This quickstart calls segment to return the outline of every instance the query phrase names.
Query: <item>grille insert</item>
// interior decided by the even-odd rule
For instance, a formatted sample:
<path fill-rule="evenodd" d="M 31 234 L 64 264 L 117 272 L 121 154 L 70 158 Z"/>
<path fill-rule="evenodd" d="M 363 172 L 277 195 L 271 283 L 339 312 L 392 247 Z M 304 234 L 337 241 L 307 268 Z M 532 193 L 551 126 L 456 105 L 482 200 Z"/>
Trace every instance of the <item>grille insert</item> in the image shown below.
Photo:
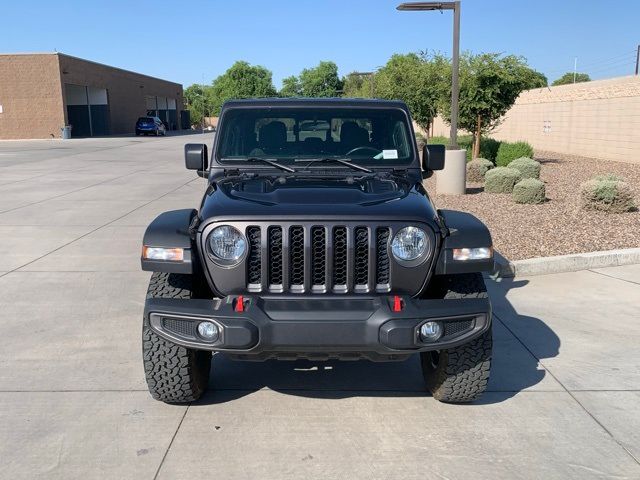
<path fill-rule="evenodd" d="M 384 285 L 389 284 L 390 273 L 389 268 L 388 243 L 390 234 L 389 228 L 378 228 L 376 231 L 376 250 L 377 262 L 376 281 L 378 285 Z"/>
<path fill-rule="evenodd" d="M 289 244 L 290 252 L 290 283 L 294 286 L 304 286 L 304 229 L 300 226 L 295 226 L 290 228 L 290 246 Z"/>
<path fill-rule="evenodd" d="M 392 290 L 391 263 L 387 252 L 391 231 L 391 226 L 342 225 L 338 224 L 320 225 L 249 225 L 245 226 L 248 246 L 246 265 L 246 285 L 249 292 L 294 293 L 366 293 L 371 292 L 384 293 Z"/>
<path fill-rule="evenodd" d="M 333 233 L 334 258 L 333 265 L 333 282 L 334 286 L 346 286 L 347 282 L 347 231 L 346 227 L 335 227 Z"/>
<path fill-rule="evenodd" d="M 282 255 L 283 251 L 282 238 L 282 227 L 269 227 L 268 232 L 269 264 L 269 268 L 268 272 L 270 285 L 282 285 L 283 281 L 283 268 Z"/>
<path fill-rule="evenodd" d="M 249 284 L 260 284 L 261 278 L 261 232 L 259 227 L 255 226 L 252 226 L 247 229 L 247 234 L 249 246 L 249 251 L 247 267 L 247 278 Z"/>
<path fill-rule="evenodd" d="M 364 286 L 368 285 L 368 281 L 369 277 L 368 273 L 369 267 L 369 233 L 367 227 L 355 227 L 354 241 L 355 243 L 354 247 L 355 257 L 354 261 L 355 265 L 354 270 L 354 283 L 359 286 L 364 285 Z"/>
<path fill-rule="evenodd" d="M 325 227 L 312 227 L 311 241 L 312 241 L 311 249 L 312 247 L 312 286 L 320 286 L 325 285 L 326 281 L 326 236 Z"/>

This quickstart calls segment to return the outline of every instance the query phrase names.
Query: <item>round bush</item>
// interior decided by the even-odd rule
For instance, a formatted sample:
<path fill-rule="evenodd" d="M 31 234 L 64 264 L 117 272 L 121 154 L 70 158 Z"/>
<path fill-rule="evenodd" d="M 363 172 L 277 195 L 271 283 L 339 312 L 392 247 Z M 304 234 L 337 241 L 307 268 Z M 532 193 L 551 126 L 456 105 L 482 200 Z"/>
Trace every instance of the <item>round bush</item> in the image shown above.
<path fill-rule="evenodd" d="M 486 172 L 494 167 L 493 163 L 487 159 L 481 158 L 477 158 L 467 163 L 466 168 L 467 176 L 467 180 L 473 182 L 483 182 Z"/>
<path fill-rule="evenodd" d="M 502 142 L 498 149 L 496 157 L 496 166 L 507 166 L 514 160 L 523 157 L 533 158 L 533 148 L 527 142 L 516 142 L 514 143 Z"/>
<path fill-rule="evenodd" d="M 512 195 L 514 202 L 522 204 L 539 204 L 544 202 L 546 198 L 545 191 L 545 184 L 540 180 L 533 178 L 526 178 L 518 182 L 514 187 Z"/>
<path fill-rule="evenodd" d="M 529 178 L 538 179 L 540 175 L 541 165 L 540 163 L 530 158 L 524 157 L 516 159 L 509 163 L 508 168 L 512 168 L 516 169 L 520 172 L 523 179 Z"/>
<path fill-rule="evenodd" d="M 614 175 L 600 176 L 583 183 L 580 190 L 581 208 L 588 210 L 594 210 L 612 213 L 622 213 L 636 210 L 633 193 L 629 185 Z"/>
<path fill-rule="evenodd" d="M 506 167 L 496 167 L 486 172 L 485 177 L 485 191 L 491 193 L 512 193 L 515 184 L 521 179 L 521 175 L 518 170 Z"/>
<path fill-rule="evenodd" d="M 421 133 L 417 132 L 415 134 L 418 150 L 421 154 L 422 153 L 423 147 L 427 144 L 427 140 L 426 139 Z"/>

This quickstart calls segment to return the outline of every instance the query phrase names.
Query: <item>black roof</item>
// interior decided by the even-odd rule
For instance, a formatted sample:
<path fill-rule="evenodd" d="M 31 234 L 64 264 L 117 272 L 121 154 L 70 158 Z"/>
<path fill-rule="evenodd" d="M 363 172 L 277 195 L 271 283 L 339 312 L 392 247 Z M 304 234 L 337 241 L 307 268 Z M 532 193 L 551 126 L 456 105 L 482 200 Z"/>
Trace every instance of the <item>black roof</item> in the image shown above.
<path fill-rule="evenodd" d="M 403 101 L 397 100 L 372 99 L 358 98 L 346 98 L 342 97 L 336 98 L 289 97 L 285 98 L 273 97 L 267 98 L 257 98 L 230 100 L 224 103 L 223 108 L 236 107 L 246 107 L 250 106 L 261 107 L 283 107 L 306 106 L 325 106 L 346 107 L 350 106 L 357 107 L 379 107 L 400 108 L 404 110 L 408 110 L 407 106 Z"/>

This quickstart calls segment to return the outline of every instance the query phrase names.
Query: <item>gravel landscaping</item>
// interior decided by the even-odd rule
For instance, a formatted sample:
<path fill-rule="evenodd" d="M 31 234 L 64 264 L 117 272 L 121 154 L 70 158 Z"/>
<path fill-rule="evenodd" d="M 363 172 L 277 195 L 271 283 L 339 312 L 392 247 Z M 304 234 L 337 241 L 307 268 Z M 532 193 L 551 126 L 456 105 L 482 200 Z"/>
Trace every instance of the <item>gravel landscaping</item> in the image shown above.
<path fill-rule="evenodd" d="M 545 182 L 548 201 L 539 205 L 518 204 L 513 201 L 511 194 L 501 194 L 485 193 L 481 183 L 467 183 L 467 195 L 461 196 L 437 195 L 435 176 L 424 181 L 438 208 L 463 210 L 475 215 L 487 224 L 491 231 L 496 249 L 504 256 L 511 260 L 624 248 L 640 247 L 640 212 L 610 214 L 592 211 L 587 212 L 580 209 L 579 185 L 597 175 L 614 174 L 623 178 L 633 189 L 636 205 L 640 205 L 640 165 L 600 160 L 541 151 L 537 151 L 535 157 L 542 165 L 540 179 Z"/>

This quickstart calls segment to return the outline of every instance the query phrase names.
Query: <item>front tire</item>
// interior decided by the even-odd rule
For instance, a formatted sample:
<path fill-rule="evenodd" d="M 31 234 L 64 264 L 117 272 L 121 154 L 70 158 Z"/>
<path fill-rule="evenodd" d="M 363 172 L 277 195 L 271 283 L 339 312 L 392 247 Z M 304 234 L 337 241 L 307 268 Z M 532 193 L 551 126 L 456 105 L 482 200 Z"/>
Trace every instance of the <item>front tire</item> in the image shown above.
<path fill-rule="evenodd" d="M 149 391 L 154 399 L 169 403 L 186 403 L 198 400 L 207 389 L 212 356 L 210 352 L 190 349 L 175 344 L 161 337 L 152 330 L 145 319 L 143 323 L 142 336 L 142 347 L 145 375 Z M 188 299 L 193 298 L 194 289 L 192 276 L 154 272 L 151 278 L 146 298 L 175 298 Z"/>
<path fill-rule="evenodd" d="M 492 333 L 491 327 L 486 332 L 468 343 L 453 348 L 429 352 L 420 353 L 422 370 L 426 385 L 436 400 L 449 403 L 466 403 L 478 399 L 487 387 L 490 372 L 492 351 Z M 451 275 L 443 278 L 441 286 L 444 299 L 476 298 L 488 298 L 484 281 L 480 273 L 461 275 Z"/>

